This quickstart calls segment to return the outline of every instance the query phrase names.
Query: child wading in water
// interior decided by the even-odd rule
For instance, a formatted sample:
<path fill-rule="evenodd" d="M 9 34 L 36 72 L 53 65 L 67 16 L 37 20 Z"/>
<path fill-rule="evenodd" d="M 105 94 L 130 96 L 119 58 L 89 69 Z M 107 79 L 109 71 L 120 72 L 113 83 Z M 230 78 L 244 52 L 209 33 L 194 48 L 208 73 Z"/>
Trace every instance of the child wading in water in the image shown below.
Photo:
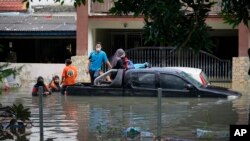
<path fill-rule="evenodd" d="M 52 92 L 60 92 L 61 89 L 59 81 L 59 77 L 60 76 L 56 75 L 51 79 L 53 80 L 49 83 L 49 87 Z"/>

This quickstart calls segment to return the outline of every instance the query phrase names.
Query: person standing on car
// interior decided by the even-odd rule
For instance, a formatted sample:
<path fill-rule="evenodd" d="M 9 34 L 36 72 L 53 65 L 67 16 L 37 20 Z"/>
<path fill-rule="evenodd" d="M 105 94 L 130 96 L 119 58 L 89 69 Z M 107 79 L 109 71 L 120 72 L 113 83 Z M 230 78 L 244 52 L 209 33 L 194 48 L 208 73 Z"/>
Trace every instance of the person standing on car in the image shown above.
<path fill-rule="evenodd" d="M 105 52 L 101 50 L 102 47 L 100 42 L 98 42 L 95 47 L 95 50 L 90 53 L 88 60 L 88 65 L 87 63 L 88 69 L 86 73 L 88 74 L 89 72 L 91 80 L 91 84 L 93 84 L 95 78 L 99 76 L 99 75 L 103 73 L 101 70 L 102 68 L 102 64 L 104 63 L 110 68 L 112 68 L 112 66 L 109 61 Z M 111 82 L 110 78 L 107 78 L 109 82 L 110 80 Z"/>
<path fill-rule="evenodd" d="M 64 94 L 67 87 L 67 86 L 71 86 L 75 84 L 78 73 L 77 75 L 77 69 L 75 66 L 71 65 L 72 63 L 73 62 L 69 59 L 66 59 L 65 62 L 66 67 L 63 69 L 61 83 L 59 84 L 62 84 L 61 90 L 61 94 Z"/>

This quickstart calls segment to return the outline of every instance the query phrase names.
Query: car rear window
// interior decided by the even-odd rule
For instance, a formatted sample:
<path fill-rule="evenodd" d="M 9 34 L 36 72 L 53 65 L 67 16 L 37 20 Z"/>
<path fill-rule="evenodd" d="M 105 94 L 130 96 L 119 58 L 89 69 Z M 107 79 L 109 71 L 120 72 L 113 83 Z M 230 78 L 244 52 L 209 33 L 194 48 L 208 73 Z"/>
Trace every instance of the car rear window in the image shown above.
<path fill-rule="evenodd" d="M 203 72 L 201 72 L 201 74 L 203 78 L 205 81 L 206 85 L 208 85 L 210 83 L 205 73 Z"/>

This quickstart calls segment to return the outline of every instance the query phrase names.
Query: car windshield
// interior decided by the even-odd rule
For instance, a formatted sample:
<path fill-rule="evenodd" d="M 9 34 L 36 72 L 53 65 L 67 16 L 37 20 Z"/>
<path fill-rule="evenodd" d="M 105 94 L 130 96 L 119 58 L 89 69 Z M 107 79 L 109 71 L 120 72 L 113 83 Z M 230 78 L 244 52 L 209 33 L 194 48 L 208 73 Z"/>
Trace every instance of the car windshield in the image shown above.
<path fill-rule="evenodd" d="M 199 81 L 195 80 L 192 76 L 182 71 L 180 74 L 182 76 L 189 80 L 189 81 L 197 87 L 201 87 L 202 85 Z"/>

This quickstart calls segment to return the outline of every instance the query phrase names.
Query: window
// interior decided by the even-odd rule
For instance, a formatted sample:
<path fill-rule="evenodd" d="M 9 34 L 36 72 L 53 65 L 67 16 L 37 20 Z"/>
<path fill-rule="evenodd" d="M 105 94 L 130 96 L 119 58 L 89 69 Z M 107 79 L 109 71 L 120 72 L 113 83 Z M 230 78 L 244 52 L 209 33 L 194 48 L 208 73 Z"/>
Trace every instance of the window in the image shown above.
<path fill-rule="evenodd" d="M 132 85 L 136 87 L 151 88 L 155 88 L 155 74 L 153 73 L 136 73 L 132 74 Z"/>
<path fill-rule="evenodd" d="M 181 78 L 177 76 L 173 75 L 164 74 L 160 74 L 160 84 L 163 89 L 175 89 L 182 90 L 186 89 L 186 87 L 187 83 Z"/>

